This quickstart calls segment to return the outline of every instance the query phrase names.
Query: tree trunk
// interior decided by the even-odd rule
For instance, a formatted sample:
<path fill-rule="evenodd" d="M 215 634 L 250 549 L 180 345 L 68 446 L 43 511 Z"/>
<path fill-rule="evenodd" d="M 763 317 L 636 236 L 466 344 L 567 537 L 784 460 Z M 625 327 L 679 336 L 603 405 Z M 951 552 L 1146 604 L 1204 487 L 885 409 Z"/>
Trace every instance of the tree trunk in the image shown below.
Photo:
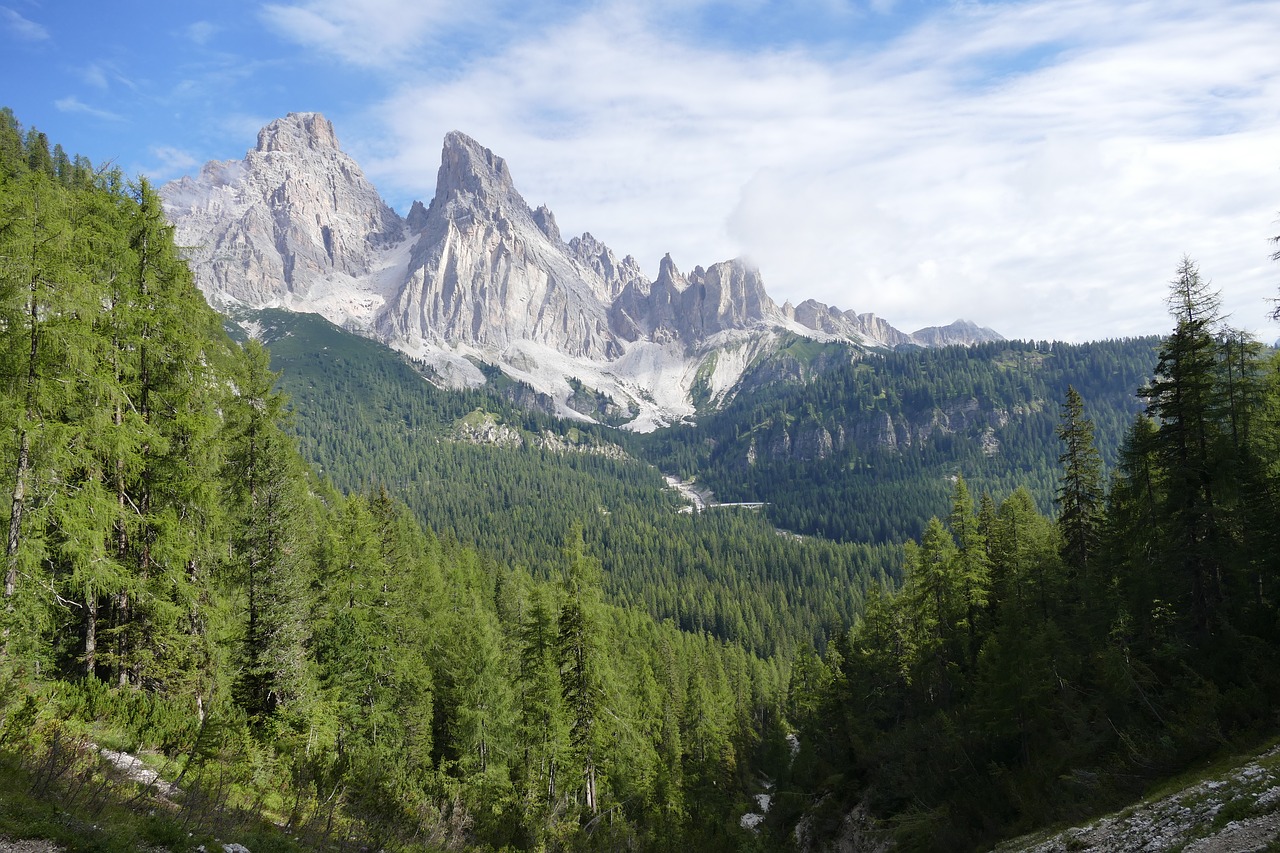
<path fill-rule="evenodd" d="M 90 677 L 95 675 L 96 663 L 98 603 L 96 595 L 85 595 L 86 632 L 84 646 L 84 656 L 85 676 Z"/>
<path fill-rule="evenodd" d="M 12 598 L 16 591 L 17 579 L 17 553 L 20 542 L 22 517 L 25 501 L 26 478 L 29 467 L 30 451 L 30 437 L 28 432 L 24 431 L 21 438 L 12 502 L 12 506 L 6 551 L 7 568 L 6 572 L 4 593 L 6 600 Z"/>

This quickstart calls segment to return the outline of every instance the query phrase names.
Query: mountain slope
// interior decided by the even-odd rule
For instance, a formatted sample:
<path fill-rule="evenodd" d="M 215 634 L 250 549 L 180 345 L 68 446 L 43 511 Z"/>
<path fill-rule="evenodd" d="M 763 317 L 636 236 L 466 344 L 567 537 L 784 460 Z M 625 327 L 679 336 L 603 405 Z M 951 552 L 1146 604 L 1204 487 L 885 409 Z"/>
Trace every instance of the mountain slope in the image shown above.
<path fill-rule="evenodd" d="M 1121 811 L 1053 834 L 1039 833 L 1000 844 L 996 853 L 1063 853 L 1080 850 L 1089 853 L 1123 853 L 1138 849 L 1160 853 L 1177 850 L 1189 853 L 1230 853 L 1273 849 L 1280 836 L 1280 749 L 1273 747 L 1224 769 L 1219 767 L 1194 783 L 1172 793 L 1150 797 Z"/>
<path fill-rule="evenodd" d="M 336 322 L 367 326 L 370 312 L 378 305 L 378 276 L 389 259 L 385 251 L 403 238 L 403 225 L 398 215 L 385 204 L 352 159 L 340 150 L 331 124 L 320 115 L 308 114 L 272 123 L 260 131 L 257 144 L 242 160 L 206 163 L 197 179 L 183 178 L 163 187 L 167 215 L 176 225 L 175 241 L 182 247 L 209 302 L 217 308 L 276 306 L 321 312 Z"/>
<path fill-rule="evenodd" d="M 844 541 L 896 543 L 920 535 L 930 516 L 945 516 L 956 475 L 964 476 L 975 490 L 1000 498 L 1022 485 L 1029 488 L 1043 511 L 1049 511 L 1058 485 L 1060 444 L 1054 433 L 1068 385 L 1082 394 L 1097 428 L 1097 442 L 1107 466 L 1114 465 L 1122 439 L 1142 404 L 1134 392 L 1150 375 L 1158 340 L 1144 338 L 1077 345 L 1004 342 L 879 354 L 853 353 L 842 343 L 820 344 L 795 336 L 744 374 L 735 397 L 691 426 L 677 426 L 634 439 L 632 447 L 663 470 L 697 478 L 725 500 L 765 502 L 764 511 L 779 528 Z"/>
<path fill-rule="evenodd" d="M 832 630 L 841 630 L 860 611 L 865 588 L 886 582 L 900 570 L 899 547 L 841 544 L 779 533 L 760 512 L 725 506 L 694 515 L 679 494 L 666 486 L 659 471 L 610 441 L 626 434 L 522 410 L 495 389 L 436 389 L 402 356 L 313 316 L 265 309 L 251 323 L 268 346 L 295 415 L 293 425 L 302 453 L 339 486 L 355 492 L 380 487 L 404 501 L 429 528 L 473 546 L 505 565 L 526 567 L 536 576 L 555 576 L 561 569 L 565 536 L 579 522 L 590 553 L 601 561 L 609 600 L 696 633 L 705 632 L 762 653 L 810 641 L 822 646 Z"/>
<path fill-rule="evenodd" d="M 640 432 L 695 415 L 694 385 L 701 382 L 705 404 L 726 398 L 751 362 L 776 348 L 782 334 L 797 334 L 820 340 L 842 340 L 860 347 L 931 346 L 999 339 L 995 333 L 964 322 L 905 335 L 878 318 L 807 301 L 797 308 L 772 302 L 757 270 L 737 259 L 682 273 L 668 255 L 655 281 L 648 281 L 633 258 L 619 256 L 588 233 L 565 242 L 548 207 L 531 208 L 516 189 L 505 160 L 458 131 L 446 135 L 434 196 L 428 206 L 416 202 L 403 220 L 384 203 L 353 161 L 340 150 L 331 123 L 316 113 L 293 113 L 262 128 L 257 145 L 242 161 L 209 163 L 197 178 L 184 178 L 163 188 L 168 211 L 201 288 L 212 303 L 225 309 L 277 307 L 318 313 L 335 323 L 372 336 L 430 366 L 438 381 L 461 388 L 485 383 L 484 362 L 537 389 L 561 415 L 590 421 L 596 414 L 570 402 L 584 392 Z"/>

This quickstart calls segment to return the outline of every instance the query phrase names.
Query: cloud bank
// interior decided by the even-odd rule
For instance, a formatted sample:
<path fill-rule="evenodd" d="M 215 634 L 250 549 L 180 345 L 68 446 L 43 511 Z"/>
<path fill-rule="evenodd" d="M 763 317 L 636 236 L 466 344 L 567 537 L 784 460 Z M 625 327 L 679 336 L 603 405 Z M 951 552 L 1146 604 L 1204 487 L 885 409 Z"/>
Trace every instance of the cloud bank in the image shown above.
<path fill-rule="evenodd" d="M 1057 0 L 927 5 L 885 2 L 622 3 L 575 4 L 486 0 L 459 14 L 457 4 L 403 0 L 310 0 L 263 5 L 260 17 L 285 41 L 381 82 L 338 133 L 399 209 L 432 193 L 443 134 L 458 128 L 504 156 L 528 201 L 551 205 L 565 235 L 590 230 L 621 253 L 633 253 L 652 276 L 667 251 L 685 269 L 738 255 L 754 260 L 777 300 L 813 298 L 848 309 L 874 312 L 907 329 L 966 317 L 1015 337 L 1081 340 L 1168 330 L 1163 296 L 1178 260 L 1186 253 L 1221 287 L 1235 323 L 1275 339 L 1266 317 L 1280 281 L 1280 267 L 1268 260 L 1280 206 L 1280 18 L 1268 2 Z"/>

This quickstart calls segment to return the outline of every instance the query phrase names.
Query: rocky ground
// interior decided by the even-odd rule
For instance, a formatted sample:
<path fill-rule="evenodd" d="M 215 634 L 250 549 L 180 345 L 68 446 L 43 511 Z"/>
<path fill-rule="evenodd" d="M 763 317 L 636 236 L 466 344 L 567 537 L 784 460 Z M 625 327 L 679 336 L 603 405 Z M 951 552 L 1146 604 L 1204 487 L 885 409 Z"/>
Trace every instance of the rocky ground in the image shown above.
<path fill-rule="evenodd" d="M 1280 747 L 1275 747 L 1229 770 L 1220 772 L 1175 793 L 1153 797 L 1118 813 L 1050 835 L 1042 833 L 1008 842 L 996 848 L 996 853 L 1151 853 L 1178 851 L 1185 853 L 1250 853 L 1254 851 L 1280 851 Z"/>
<path fill-rule="evenodd" d="M 46 840 L 25 840 L 11 841 L 0 837 L 0 853 L 60 853 L 61 848 Z"/>

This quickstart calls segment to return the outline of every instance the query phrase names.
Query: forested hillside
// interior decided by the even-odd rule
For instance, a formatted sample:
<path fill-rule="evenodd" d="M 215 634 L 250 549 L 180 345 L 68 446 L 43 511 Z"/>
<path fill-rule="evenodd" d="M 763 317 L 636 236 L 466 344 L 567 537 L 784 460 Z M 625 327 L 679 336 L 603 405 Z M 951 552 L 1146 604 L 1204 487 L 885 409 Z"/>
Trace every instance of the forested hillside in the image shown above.
<path fill-rule="evenodd" d="M 229 835 L 251 840 L 252 849 L 420 849 L 448 847 L 734 849 L 748 836 L 737 824 L 761 769 L 782 762 L 786 664 L 601 601 L 601 567 L 585 553 L 581 523 L 563 530 L 540 580 L 423 527 L 383 488 L 339 491 L 305 466 L 287 427 L 287 407 L 261 344 L 235 345 L 193 285 L 150 185 L 69 156 L 0 112 L 0 455 L 7 531 L 0 630 L 0 834 L 39 831 L 78 849 L 189 848 Z M 140 753 L 174 785 L 150 799 L 121 777 L 102 746 Z"/>
<path fill-rule="evenodd" d="M 758 512 L 728 508 L 695 514 L 681 513 L 682 500 L 663 483 L 660 471 L 614 444 L 629 437 L 611 429 L 567 422 L 518 407 L 499 391 L 437 390 L 406 361 L 377 343 L 345 333 L 318 317 L 273 311 L 253 315 L 296 414 L 291 423 L 304 453 L 341 487 L 356 490 L 382 486 L 410 506 L 424 524 L 474 546 L 504 564 L 525 567 L 538 578 L 560 572 L 562 543 L 574 525 L 581 525 L 589 554 L 602 562 L 606 597 L 620 606 L 636 608 L 691 632 L 705 631 L 764 654 L 806 643 L 824 644 L 829 633 L 846 627 L 860 610 L 864 589 L 891 581 L 901 569 L 901 547 L 891 544 L 872 546 L 782 535 Z"/>
<path fill-rule="evenodd" d="M 858 834 L 908 850 L 975 850 L 1019 831 L 1107 809 L 1217 750 L 1275 736 L 1280 687 L 1280 359 L 1220 318 L 1218 297 L 1189 258 L 1177 266 L 1168 297 L 1174 326 L 1169 337 L 1074 346 L 1006 342 L 963 349 L 874 353 L 796 339 L 758 365 L 732 402 L 700 423 L 640 438 L 531 413 L 519 386 L 449 393 L 432 387 L 409 361 L 314 318 L 270 312 L 242 319 L 257 339 L 236 343 L 193 285 L 151 186 L 67 153 L 0 110 L 0 482 L 5 551 L 0 619 L 0 836 L 49 836 L 71 849 L 181 851 L 236 838 L 254 850 L 623 849 L 810 849 Z M 654 464 L 767 507 L 684 513 Z M 767 779 L 773 806 L 756 831 L 740 823 Z M 124 775 L 129 752 L 160 776 Z"/>
<path fill-rule="evenodd" d="M 297 414 L 293 424 L 304 453 L 347 490 L 383 484 L 410 506 L 424 523 L 540 576 L 555 564 L 564 534 L 573 522 L 585 520 L 587 549 L 603 563 L 609 599 L 695 631 L 705 630 L 765 653 L 810 640 L 820 646 L 860 611 L 865 588 L 900 579 L 900 542 L 919 533 L 930 514 L 943 512 L 955 477 L 961 473 L 992 495 L 1027 486 L 1044 512 L 1050 507 L 1056 480 L 1056 408 L 1068 384 L 1091 392 L 1103 458 L 1113 465 L 1124 431 L 1141 405 L 1133 390 L 1149 375 L 1158 341 L 1153 338 L 1082 345 L 1015 343 L 878 353 L 798 339 L 755 367 L 738 396 L 721 412 L 705 412 L 698 427 L 675 427 L 647 436 L 563 421 L 527 408 L 528 390 L 497 382 L 475 391 L 437 390 L 397 354 L 312 316 L 268 311 L 253 314 Z M 680 498 L 664 488 L 659 469 L 707 484 L 724 501 L 765 501 L 762 513 L 727 509 L 690 516 L 679 514 Z M 486 423 L 487 439 L 467 424 Z M 779 536 L 775 527 L 807 536 Z"/>
<path fill-rule="evenodd" d="M 841 541 L 894 544 L 920 535 L 929 516 L 944 513 L 955 476 L 964 475 L 976 490 L 1001 495 L 1026 486 L 1043 512 L 1050 509 L 1058 474 L 1054 430 L 1059 406 L 1069 385 L 1081 392 L 1096 427 L 1098 448 L 1108 469 L 1114 466 L 1124 434 L 1142 405 L 1134 391 L 1151 376 L 1159 339 L 1140 338 L 1082 344 L 1004 341 L 970 346 L 876 352 L 798 339 L 755 368 L 736 397 L 720 411 L 705 413 L 696 426 L 667 429 L 639 439 L 638 451 L 666 469 L 701 479 L 726 501 L 763 501 L 770 520 L 786 529 Z"/>
<path fill-rule="evenodd" d="M 1280 363 L 1220 318 L 1218 298 L 1192 261 L 1183 259 L 1168 295 L 1175 329 L 1159 348 L 1151 380 L 1139 389 L 1147 411 L 1131 425 L 1108 487 L 1083 396 L 1071 390 L 1059 410 L 1060 459 L 1055 520 L 1042 514 L 1024 488 L 1003 499 L 975 498 L 962 478 L 954 486 L 949 513 L 928 523 L 921 539 L 908 547 L 903 589 L 871 599 L 857 626 L 819 659 L 800 660 L 791 691 L 805 748 L 787 787 L 801 793 L 787 808 L 798 818 L 815 790 L 827 793 L 823 808 L 806 816 L 806 829 L 818 837 L 838 833 L 845 814 L 853 809 L 911 850 L 967 850 L 1017 831 L 1075 819 L 1135 796 L 1149 784 L 1225 747 L 1274 736 L 1280 688 L 1280 586 Z"/>

